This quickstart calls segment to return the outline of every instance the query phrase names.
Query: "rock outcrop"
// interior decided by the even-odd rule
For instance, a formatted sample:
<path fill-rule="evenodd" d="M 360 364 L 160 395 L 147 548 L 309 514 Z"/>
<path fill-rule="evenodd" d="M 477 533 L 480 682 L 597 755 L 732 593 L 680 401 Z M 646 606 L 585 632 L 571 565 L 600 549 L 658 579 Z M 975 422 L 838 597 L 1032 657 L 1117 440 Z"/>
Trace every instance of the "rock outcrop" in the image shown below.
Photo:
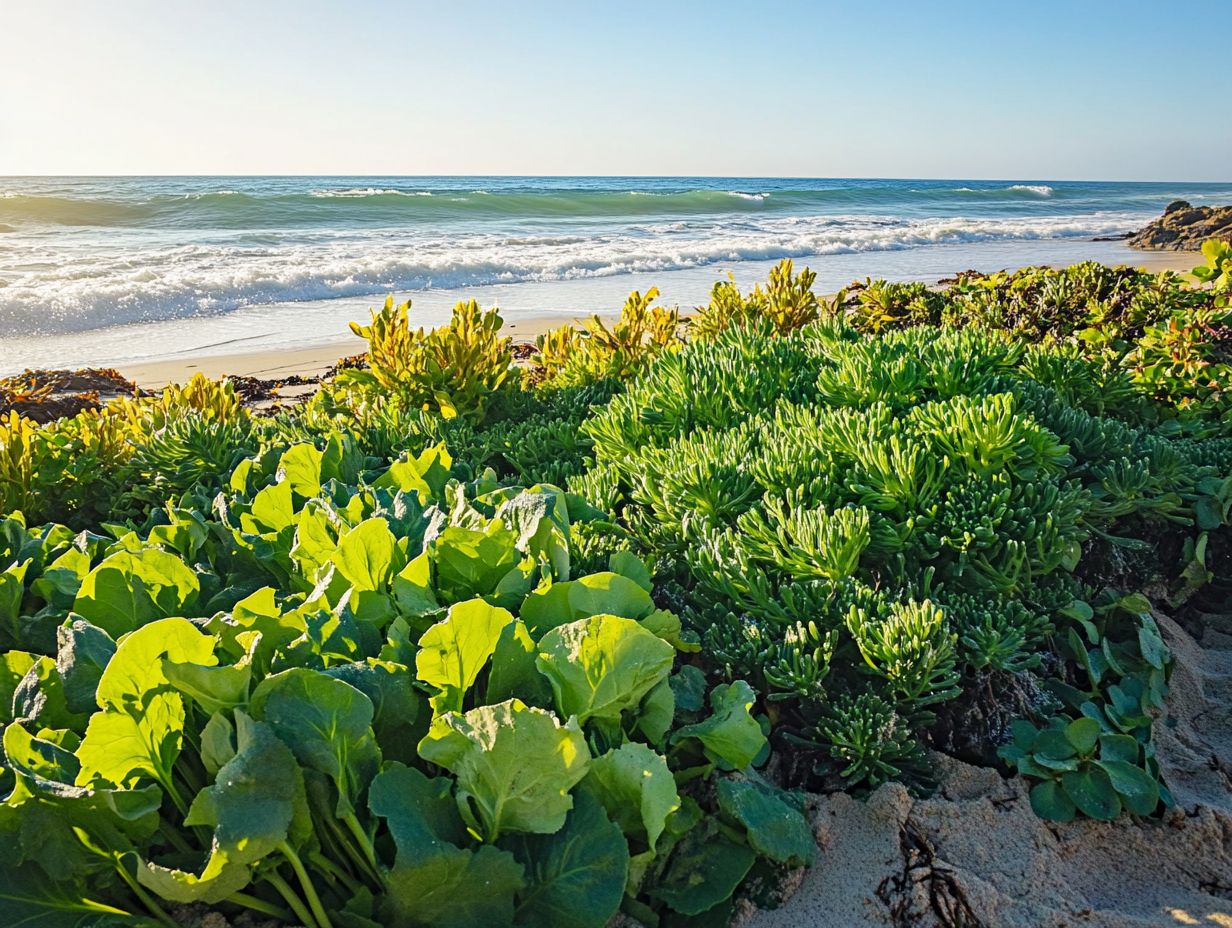
<path fill-rule="evenodd" d="M 1167 206 L 1162 216 L 1128 238 L 1127 243 L 1132 247 L 1151 250 L 1168 250 L 1183 251 L 1200 249 L 1203 243 L 1211 238 L 1232 240 L 1232 206 L 1205 206 L 1195 207 L 1183 200 L 1177 200 Z"/>

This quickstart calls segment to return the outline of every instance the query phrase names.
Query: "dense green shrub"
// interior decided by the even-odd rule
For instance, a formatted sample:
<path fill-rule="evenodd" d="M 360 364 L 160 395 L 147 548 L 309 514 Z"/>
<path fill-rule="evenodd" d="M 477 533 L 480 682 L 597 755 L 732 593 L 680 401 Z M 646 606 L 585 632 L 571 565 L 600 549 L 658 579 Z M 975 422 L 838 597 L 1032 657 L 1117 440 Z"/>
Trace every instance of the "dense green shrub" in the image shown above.
<path fill-rule="evenodd" d="M 917 328 L 871 339 L 830 323 L 784 336 L 738 328 L 662 360 L 582 427 L 593 441 L 598 471 L 610 476 L 622 519 L 646 549 L 671 558 L 685 616 L 703 640 L 703 654 L 780 702 L 780 726 L 822 746 L 855 779 L 883 780 L 900 754 L 913 772 L 919 752 L 902 741 L 907 730 L 923 736 L 949 701 L 982 688 L 991 673 L 1054 681 L 1053 710 L 1082 712 L 1109 704 L 1108 687 L 1124 684 L 1125 671 L 1098 677 L 1077 701 L 1067 667 L 1083 665 L 1087 650 L 1073 647 L 1067 617 L 1120 577 L 1110 575 L 1116 552 L 1171 545 L 1226 524 L 1227 472 L 1206 462 L 1207 441 L 1174 441 L 1141 426 L 1086 411 L 1115 401 L 1118 390 L 1075 392 L 1047 386 L 1055 368 L 996 335 Z M 897 732 L 888 743 L 868 736 L 869 717 Z M 1175 576 L 1181 565 L 1159 562 L 1155 573 Z M 985 731 L 987 753 L 1006 732 Z M 1093 646 L 1111 639 L 1106 631 L 1092 634 Z"/>

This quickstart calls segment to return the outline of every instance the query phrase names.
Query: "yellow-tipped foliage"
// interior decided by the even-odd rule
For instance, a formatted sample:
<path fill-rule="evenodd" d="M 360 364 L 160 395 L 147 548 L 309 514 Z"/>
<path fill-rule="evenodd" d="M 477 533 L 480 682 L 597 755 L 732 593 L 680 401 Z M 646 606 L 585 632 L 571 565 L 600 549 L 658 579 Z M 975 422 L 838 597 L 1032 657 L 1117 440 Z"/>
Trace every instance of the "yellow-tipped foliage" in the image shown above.
<path fill-rule="evenodd" d="M 38 434 L 38 425 L 14 412 L 10 412 L 0 417 L 0 512 L 7 513 L 28 508 L 31 489 L 35 473 L 35 458 L 34 448 Z"/>
<path fill-rule="evenodd" d="M 679 311 L 652 305 L 660 293 L 655 287 L 643 294 L 635 290 L 627 298 L 618 320 L 609 326 L 597 315 L 587 320 L 582 330 L 567 325 L 546 333 L 537 340 L 538 360 L 548 379 L 556 386 L 571 386 L 632 375 L 644 362 L 682 342 L 678 333 L 680 324 Z"/>
<path fill-rule="evenodd" d="M 717 282 L 712 289 L 710 301 L 691 321 L 691 332 L 702 338 L 712 338 L 727 329 L 769 323 L 778 334 L 789 333 L 819 319 L 822 306 L 812 289 L 817 274 L 807 268 L 795 275 L 792 260 L 784 259 L 771 270 L 766 288 L 758 284 L 748 295 L 742 295 L 729 272 L 728 280 Z"/>
<path fill-rule="evenodd" d="M 412 330 L 408 313 L 412 302 L 396 305 L 391 296 L 380 311 L 373 311 L 370 325 L 351 324 L 351 331 L 368 341 L 368 365 L 366 369 L 342 371 L 337 379 L 342 387 L 384 391 L 425 409 L 437 409 L 446 417 L 481 418 L 490 395 L 508 381 L 512 360 L 509 337 L 500 337 L 502 319 L 495 309 L 483 311 L 475 300 L 457 302 L 448 325 L 426 332 L 422 327 Z"/>

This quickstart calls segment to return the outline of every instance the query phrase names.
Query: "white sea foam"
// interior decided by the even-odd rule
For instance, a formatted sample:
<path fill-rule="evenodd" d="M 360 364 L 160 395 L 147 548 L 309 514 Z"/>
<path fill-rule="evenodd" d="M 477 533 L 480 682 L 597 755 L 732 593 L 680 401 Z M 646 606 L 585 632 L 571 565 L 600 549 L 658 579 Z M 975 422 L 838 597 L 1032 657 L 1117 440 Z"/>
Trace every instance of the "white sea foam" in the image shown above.
<path fill-rule="evenodd" d="M 312 190 L 309 195 L 318 198 L 361 198 L 381 196 L 431 197 L 435 195 L 430 191 L 407 191 L 390 188 L 369 188 L 326 189 Z"/>
<path fill-rule="evenodd" d="M 1032 193 L 1044 197 L 1051 197 L 1054 193 L 1054 188 L 1047 185 L 1038 185 L 1016 184 L 1008 187 L 1009 190 Z"/>
<path fill-rule="evenodd" d="M 927 245 L 1080 237 L 1116 233 L 1134 225 L 1132 214 L 1105 213 L 1079 217 L 945 218 L 904 219 L 884 216 L 810 216 L 742 215 L 738 219 L 655 220 L 597 227 L 490 231 L 382 229 L 303 233 L 292 239 L 252 234 L 184 245 L 175 240 L 97 238 L 76 248 L 73 259 L 51 265 L 37 258 L 46 244 L 35 237 L 6 234 L 6 250 L 0 253 L 0 336 L 81 331 L 120 324 L 227 312 L 246 305 L 351 297 L 433 287 L 451 288 L 504 282 L 549 281 L 701 267 L 717 263 L 906 249 Z"/>

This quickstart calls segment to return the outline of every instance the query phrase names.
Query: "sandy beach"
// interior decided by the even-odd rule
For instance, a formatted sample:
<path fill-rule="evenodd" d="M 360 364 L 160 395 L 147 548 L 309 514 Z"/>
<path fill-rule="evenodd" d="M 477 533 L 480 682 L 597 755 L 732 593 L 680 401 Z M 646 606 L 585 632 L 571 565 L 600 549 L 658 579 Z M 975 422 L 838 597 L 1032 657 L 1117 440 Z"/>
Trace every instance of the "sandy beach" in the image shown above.
<path fill-rule="evenodd" d="M 319 376 L 341 358 L 361 352 L 363 342 L 348 333 L 341 333 L 336 339 L 311 347 L 228 353 L 193 353 L 173 358 L 142 362 L 116 364 L 117 369 L 144 389 L 157 389 L 170 383 L 183 382 L 199 372 L 213 379 L 227 375 L 248 376 L 270 380 L 293 376 Z M 1153 272 L 1168 270 L 1185 272 L 1201 262 L 1200 254 L 1187 252 L 1136 252 L 1132 254 L 1132 264 Z M 557 315 L 523 318 L 505 324 L 503 331 L 517 343 L 533 343 L 537 336 L 568 321 L 579 322 L 583 317 L 564 317 Z"/>

